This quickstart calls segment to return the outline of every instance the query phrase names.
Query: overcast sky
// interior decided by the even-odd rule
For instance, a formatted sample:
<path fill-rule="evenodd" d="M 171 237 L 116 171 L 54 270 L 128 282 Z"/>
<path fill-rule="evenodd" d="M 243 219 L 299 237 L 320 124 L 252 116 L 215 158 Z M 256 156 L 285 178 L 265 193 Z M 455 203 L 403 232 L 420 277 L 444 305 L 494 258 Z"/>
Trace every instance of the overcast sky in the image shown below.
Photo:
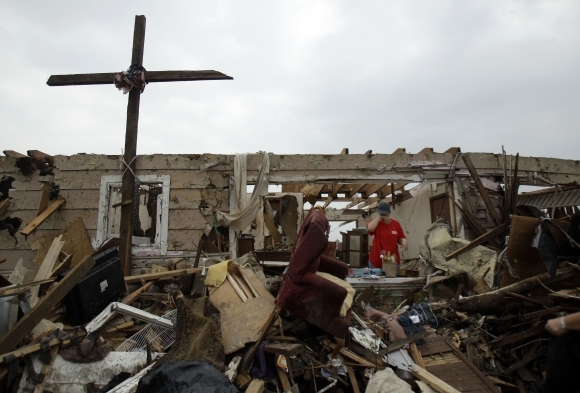
<path fill-rule="evenodd" d="M 217 70 L 235 78 L 229 81 L 158 83 L 148 85 L 141 98 L 138 153 L 224 153 L 268 151 L 280 154 L 337 153 L 347 146 L 351 153 L 377 152 L 390 153 L 400 146 L 412 154 L 428 146 L 440 152 L 457 145 L 464 151 L 500 152 L 503 144 L 508 153 L 578 159 L 580 91 L 580 1 L 431 1 L 147 1 L 0 1 L 0 131 L 2 148 L 24 152 L 34 148 L 50 154 L 100 153 L 120 154 L 124 144 L 127 97 L 110 85 L 98 86 L 47 87 L 45 83 L 51 74 L 115 72 L 129 67 L 135 14 L 147 16 L 144 67 L 149 70 Z"/>

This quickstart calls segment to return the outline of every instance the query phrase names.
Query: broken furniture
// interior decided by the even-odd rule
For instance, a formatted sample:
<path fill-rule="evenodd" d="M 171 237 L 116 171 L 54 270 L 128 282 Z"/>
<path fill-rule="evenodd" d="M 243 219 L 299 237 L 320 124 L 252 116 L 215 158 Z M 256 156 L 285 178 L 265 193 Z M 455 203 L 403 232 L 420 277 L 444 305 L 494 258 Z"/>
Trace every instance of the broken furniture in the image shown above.
<path fill-rule="evenodd" d="M 339 316 L 344 301 L 347 295 L 346 289 L 315 273 L 320 272 L 327 273 L 343 280 L 347 276 L 348 268 L 343 262 L 321 255 L 327 247 L 327 233 L 329 229 L 329 224 L 323 212 L 317 209 L 311 209 L 298 234 L 294 251 L 288 266 L 288 270 L 283 279 L 276 301 L 277 307 L 287 310 L 299 317 L 339 338 L 343 338 L 347 335 L 351 317 L 351 309 L 349 308 L 344 318 Z"/>
<path fill-rule="evenodd" d="M 169 320 L 131 306 L 121 303 L 113 302 L 87 325 L 85 328 L 88 334 L 95 332 L 102 328 L 109 320 L 114 313 L 121 313 L 146 322 L 160 326 L 166 329 L 174 329 L 174 324 Z"/>
<path fill-rule="evenodd" d="M 368 244 L 368 234 L 366 230 L 360 229 L 356 229 L 343 233 L 343 261 L 351 267 L 360 268 L 366 267 L 369 249 Z"/>
<path fill-rule="evenodd" d="M 248 264 L 244 264 L 245 267 L 240 267 L 237 263 L 230 261 L 211 266 L 210 270 L 216 269 L 215 276 L 213 271 L 208 271 L 206 278 L 206 286 L 214 276 L 216 281 L 211 284 L 216 286 L 209 289 L 209 299 L 212 305 L 218 309 L 220 314 L 221 333 L 225 353 L 229 354 L 241 349 L 248 343 L 256 341 L 261 327 L 268 319 L 270 314 L 275 308 L 273 296 Z M 250 253 L 248 260 L 253 258 Z"/>

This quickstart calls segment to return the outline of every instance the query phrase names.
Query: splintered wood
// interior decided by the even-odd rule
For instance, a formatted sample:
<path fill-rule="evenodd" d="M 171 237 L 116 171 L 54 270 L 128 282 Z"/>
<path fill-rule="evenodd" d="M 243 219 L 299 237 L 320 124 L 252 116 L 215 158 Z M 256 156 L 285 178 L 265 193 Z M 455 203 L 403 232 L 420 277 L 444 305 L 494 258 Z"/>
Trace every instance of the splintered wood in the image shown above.
<path fill-rule="evenodd" d="M 487 379 L 488 378 L 468 360 L 451 343 L 439 337 L 433 341 L 417 346 L 427 371 L 456 389 L 463 392 L 467 391 L 472 392 L 492 392 L 497 393 L 495 386 Z"/>

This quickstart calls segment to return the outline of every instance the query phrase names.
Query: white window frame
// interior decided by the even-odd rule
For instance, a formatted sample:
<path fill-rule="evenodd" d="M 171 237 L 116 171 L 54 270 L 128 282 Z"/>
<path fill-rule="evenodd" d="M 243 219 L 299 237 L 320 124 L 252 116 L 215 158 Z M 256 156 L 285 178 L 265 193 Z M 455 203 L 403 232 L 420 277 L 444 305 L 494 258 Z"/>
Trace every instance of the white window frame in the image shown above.
<path fill-rule="evenodd" d="M 170 185 L 170 175 L 139 175 L 138 179 L 140 183 L 149 184 L 162 184 L 162 194 L 157 200 L 157 223 L 156 228 L 155 243 L 152 243 L 138 246 L 138 250 L 149 251 L 159 249 L 162 255 L 167 255 L 167 250 L 169 201 Z M 107 240 L 108 214 L 110 194 L 110 188 L 113 186 L 121 186 L 123 178 L 119 175 L 108 175 L 101 177 L 98 218 L 97 233 L 93 244 L 94 250 L 99 247 Z"/>

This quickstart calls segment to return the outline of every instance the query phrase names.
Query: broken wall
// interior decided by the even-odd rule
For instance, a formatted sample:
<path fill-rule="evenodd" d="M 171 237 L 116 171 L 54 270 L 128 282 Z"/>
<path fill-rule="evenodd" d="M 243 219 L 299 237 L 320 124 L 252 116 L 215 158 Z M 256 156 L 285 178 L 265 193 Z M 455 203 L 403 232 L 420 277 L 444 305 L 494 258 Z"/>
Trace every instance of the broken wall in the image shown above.
<path fill-rule="evenodd" d="M 36 239 L 47 234 L 55 234 L 76 218 L 81 217 L 91 238 L 96 238 L 101 182 L 102 176 L 121 175 L 118 156 L 83 154 L 78 154 L 71 156 L 54 156 L 54 175 L 40 176 L 37 171 L 25 177 L 16 165 L 16 158 L 0 155 L 0 181 L 13 177 L 12 187 L 9 191 L 10 205 L 0 219 L 19 217 L 22 221 L 21 229 L 36 218 L 43 186 L 47 182 L 53 182 L 60 187 L 59 196 L 66 199 L 66 204 L 42 223 L 36 231 L 26 238 L 18 232 L 14 236 L 10 236 L 7 230 L 0 231 L 0 254 L 8 260 L 0 266 L 3 271 L 12 271 L 19 258 L 23 258 L 27 265 L 33 266 L 34 254 L 30 244 Z M 168 231 L 168 250 L 195 251 L 201 236 L 209 225 L 200 210 L 200 206 L 206 205 L 222 211 L 229 211 L 229 175 L 233 170 L 232 156 L 205 155 L 156 155 L 138 156 L 136 160 L 136 175 L 170 175 Z"/>
<path fill-rule="evenodd" d="M 100 183 L 102 175 L 122 175 L 117 156 L 79 154 L 71 156 L 54 156 L 54 175 L 41 176 L 36 170 L 24 177 L 13 157 L 0 156 L 0 182 L 11 176 L 15 178 L 10 191 L 11 203 L 0 219 L 20 217 L 23 227 L 36 217 L 42 188 L 45 182 L 53 181 L 60 186 L 60 193 L 68 203 L 45 222 L 27 240 L 17 233 L 14 238 L 6 235 L 6 230 L 0 231 L 0 255 L 9 259 L 0 268 L 4 270 L 12 270 L 16 261 L 23 255 L 28 262 L 33 258 L 30 242 L 46 233 L 54 233 L 64 228 L 68 222 L 81 217 L 92 238 L 97 230 Z M 454 152 L 437 153 L 427 148 L 413 155 L 399 148 L 395 154 L 382 154 L 270 155 L 270 184 L 344 183 L 349 182 L 364 184 L 393 183 L 444 182 L 453 171 L 455 177 L 468 178 L 469 174 L 461 160 L 457 160 Z M 170 175 L 171 179 L 168 225 L 168 250 L 195 250 L 199 238 L 208 224 L 199 209 L 204 203 L 223 211 L 229 211 L 228 194 L 229 178 L 233 173 L 233 155 L 171 155 L 158 154 L 136 157 L 137 175 Z M 535 157 L 519 157 L 518 176 L 520 185 L 559 184 L 580 184 L 580 161 Z M 480 176 L 490 178 L 503 178 L 502 155 L 490 153 L 467 153 Z M 248 154 L 248 182 L 255 182 L 264 154 Z M 412 224 L 417 223 L 418 233 L 425 222 L 430 222 L 430 215 L 425 212 L 418 215 L 413 213 Z M 414 201 L 410 199 L 397 206 L 402 221 L 407 221 L 403 212 L 409 207 L 411 212 Z M 419 244 L 413 240 L 409 257 L 413 257 L 416 251 L 413 244 Z"/>

